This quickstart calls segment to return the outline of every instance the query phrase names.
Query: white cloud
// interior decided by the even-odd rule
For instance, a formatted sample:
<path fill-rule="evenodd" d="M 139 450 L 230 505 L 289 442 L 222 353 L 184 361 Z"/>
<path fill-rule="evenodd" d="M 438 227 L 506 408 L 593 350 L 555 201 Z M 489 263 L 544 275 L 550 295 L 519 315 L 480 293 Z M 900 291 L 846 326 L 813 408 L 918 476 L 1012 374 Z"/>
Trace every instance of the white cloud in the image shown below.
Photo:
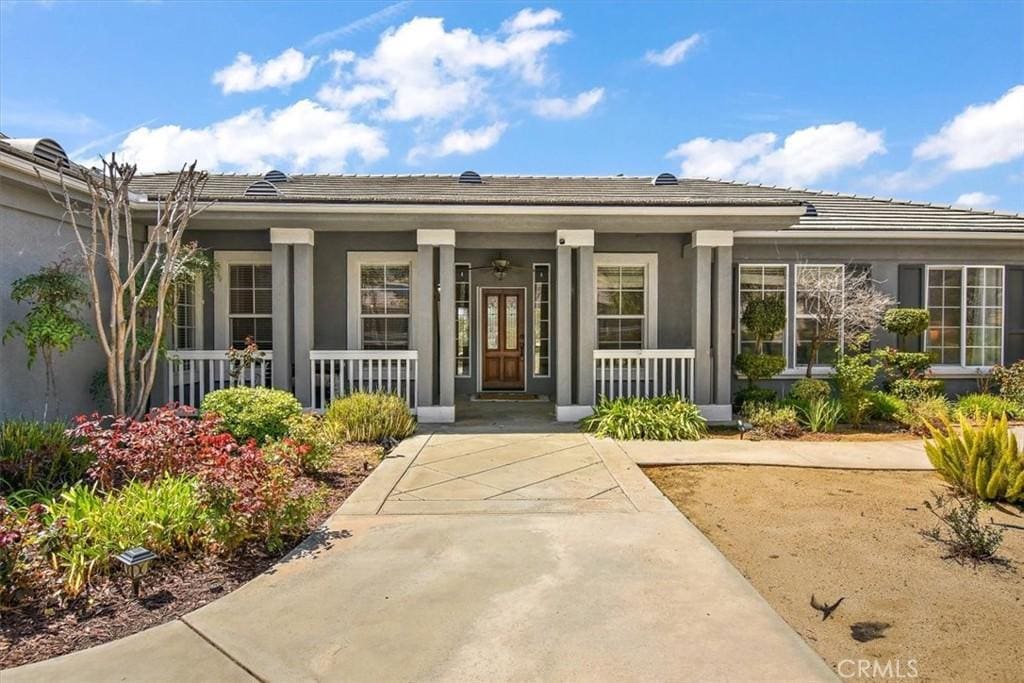
<path fill-rule="evenodd" d="M 324 84 L 318 91 L 316 96 L 318 100 L 336 109 L 351 109 L 371 103 L 388 97 L 389 93 L 385 88 L 378 86 L 361 84 L 357 84 L 347 88 L 337 85 L 328 85 Z"/>
<path fill-rule="evenodd" d="M 685 176 L 695 177 L 707 176 L 788 185 L 808 185 L 846 169 L 860 166 L 873 155 L 885 153 L 882 131 L 867 131 L 852 121 L 798 129 L 783 140 L 781 146 L 777 145 L 778 137 L 773 133 L 758 133 L 737 141 L 720 139 L 698 138 L 683 143 L 669 153 L 669 157 L 682 158 L 681 169 Z"/>
<path fill-rule="evenodd" d="M 1017 85 L 1009 90 L 997 101 L 969 106 L 941 128 L 939 132 L 927 138 L 914 149 L 914 158 L 927 160 L 941 160 L 947 170 L 956 171 L 978 169 L 1009 161 L 1024 156 L 1024 85 Z"/>
<path fill-rule="evenodd" d="M 427 157 L 434 158 L 449 156 L 453 154 L 468 155 L 491 148 L 498 142 L 507 128 L 507 124 L 503 122 L 497 122 L 490 125 L 471 130 L 457 129 L 448 133 L 436 144 L 417 145 L 411 149 L 407 156 L 407 162 L 412 163 L 417 163 Z"/>
<path fill-rule="evenodd" d="M 525 8 L 518 13 L 513 17 L 503 22 L 502 27 L 504 31 L 511 33 L 534 29 L 544 26 L 548 26 L 559 21 L 563 17 L 560 12 L 551 8 L 546 8 L 535 12 L 532 8 Z"/>
<path fill-rule="evenodd" d="M 570 37 L 567 31 L 529 29 L 513 33 L 502 39 L 490 36 L 482 37 L 467 29 L 445 30 L 443 18 L 418 17 L 383 34 L 372 55 L 355 63 L 353 73 L 357 81 L 385 89 L 389 94 L 388 102 L 381 112 L 385 119 L 407 121 L 421 118 L 436 119 L 481 108 L 487 100 L 486 90 L 493 76 L 504 70 L 536 86 L 544 81 L 546 51 L 549 47 L 566 41 Z"/>
<path fill-rule="evenodd" d="M 305 79 L 310 73 L 318 58 L 314 56 L 307 58 L 299 51 L 293 48 L 288 48 L 279 55 L 261 64 L 255 63 L 249 54 L 239 53 L 232 64 L 216 72 L 213 77 L 213 83 L 220 85 L 224 94 L 255 91 L 267 88 L 284 87 Z"/>
<path fill-rule="evenodd" d="M 201 168 L 214 171 L 233 170 L 259 172 L 275 167 L 288 171 L 338 172 L 344 170 L 349 157 L 356 155 L 367 163 L 381 158 L 388 153 L 382 130 L 349 120 L 346 112 L 329 110 L 314 102 L 304 99 L 284 108 L 267 113 L 261 108 L 252 109 L 202 128 L 185 128 L 175 125 L 137 129 L 126 137 L 118 151 L 119 155 L 137 164 L 142 171 L 176 171 L 185 163 L 197 159 Z"/>
<path fill-rule="evenodd" d="M 703 40 L 703 36 L 697 32 L 688 37 L 674 43 L 667 48 L 660 51 L 650 50 L 645 53 L 645 60 L 650 63 L 658 66 L 667 67 L 675 65 L 683 61 L 689 52 Z"/>
<path fill-rule="evenodd" d="M 988 208 L 994 205 L 1000 198 L 996 195 L 978 191 L 961 194 L 955 201 L 953 205 L 969 208 Z"/>
<path fill-rule="evenodd" d="M 604 99 L 604 88 L 599 87 L 582 92 L 573 98 L 545 98 L 536 100 L 533 104 L 534 113 L 544 118 L 555 119 L 568 119 L 577 118 L 585 115 Z"/>

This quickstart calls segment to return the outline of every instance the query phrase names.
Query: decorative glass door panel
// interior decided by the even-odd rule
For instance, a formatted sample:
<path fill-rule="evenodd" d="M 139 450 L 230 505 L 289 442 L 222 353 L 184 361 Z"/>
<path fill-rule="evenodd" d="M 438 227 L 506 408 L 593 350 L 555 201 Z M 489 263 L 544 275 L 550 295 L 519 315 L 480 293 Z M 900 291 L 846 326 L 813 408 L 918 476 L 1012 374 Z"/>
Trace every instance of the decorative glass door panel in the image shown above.
<path fill-rule="evenodd" d="M 482 337 L 485 341 L 483 356 L 482 388 L 486 390 L 524 389 L 525 366 L 524 343 L 523 291 L 516 289 L 484 289 L 481 298 L 484 306 Z"/>

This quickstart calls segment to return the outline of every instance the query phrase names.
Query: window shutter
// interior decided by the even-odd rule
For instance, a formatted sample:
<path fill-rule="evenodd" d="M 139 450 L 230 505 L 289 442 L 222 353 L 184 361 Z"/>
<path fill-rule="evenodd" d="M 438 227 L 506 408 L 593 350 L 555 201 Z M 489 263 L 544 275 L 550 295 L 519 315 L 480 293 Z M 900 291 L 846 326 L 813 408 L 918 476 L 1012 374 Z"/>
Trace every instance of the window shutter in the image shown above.
<path fill-rule="evenodd" d="M 1004 342 L 1004 365 L 1009 365 L 1024 358 L 1024 266 L 1006 266 L 1005 271 L 1004 291 L 1005 301 Z"/>
<path fill-rule="evenodd" d="M 924 304 L 923 284 L 924 280 L 924 265 L 915 265 L 900 264 L 898 268 L 898 294 L 899 306 L 905 308 L 922 308 Z M 904 351 L 922 351 L 922 339 L 916 339 L 904 339 Z"/>

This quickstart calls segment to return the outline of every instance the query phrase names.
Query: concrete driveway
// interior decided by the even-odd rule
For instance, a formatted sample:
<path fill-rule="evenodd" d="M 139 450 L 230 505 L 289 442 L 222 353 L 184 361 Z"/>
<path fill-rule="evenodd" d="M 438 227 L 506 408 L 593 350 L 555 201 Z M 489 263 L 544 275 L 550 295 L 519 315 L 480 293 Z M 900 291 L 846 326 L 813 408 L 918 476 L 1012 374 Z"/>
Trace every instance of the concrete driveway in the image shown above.
<path fill-rule="evenodd" d="M 834 680 L 831 669 L 796 635 L 722 555 L 664 498 L 616 444 L 564 431 L 447 429 L 407 439 L 314 537 L 270 572 L 183 619 L 104 646 L 4 673 L 4 682 L 132 680 L 397 681 L 425 680 L 486 681 L 613 680 L 617 681 Z"/>

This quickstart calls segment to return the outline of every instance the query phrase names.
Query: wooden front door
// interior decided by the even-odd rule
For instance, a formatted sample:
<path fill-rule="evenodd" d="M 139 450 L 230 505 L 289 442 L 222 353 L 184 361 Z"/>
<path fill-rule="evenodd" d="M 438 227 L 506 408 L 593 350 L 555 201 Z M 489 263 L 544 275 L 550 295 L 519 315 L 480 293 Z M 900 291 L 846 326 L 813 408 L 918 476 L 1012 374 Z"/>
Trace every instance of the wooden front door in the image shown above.
<path fill-rule="evenodd" d="M 483 289 L 481 294 L 483 359 L 482 386 L 484 390 L 524 389 L 525 367 L 524 344 L 524 324 L 525 316 L 522 290 L 504 289 Z"/>

